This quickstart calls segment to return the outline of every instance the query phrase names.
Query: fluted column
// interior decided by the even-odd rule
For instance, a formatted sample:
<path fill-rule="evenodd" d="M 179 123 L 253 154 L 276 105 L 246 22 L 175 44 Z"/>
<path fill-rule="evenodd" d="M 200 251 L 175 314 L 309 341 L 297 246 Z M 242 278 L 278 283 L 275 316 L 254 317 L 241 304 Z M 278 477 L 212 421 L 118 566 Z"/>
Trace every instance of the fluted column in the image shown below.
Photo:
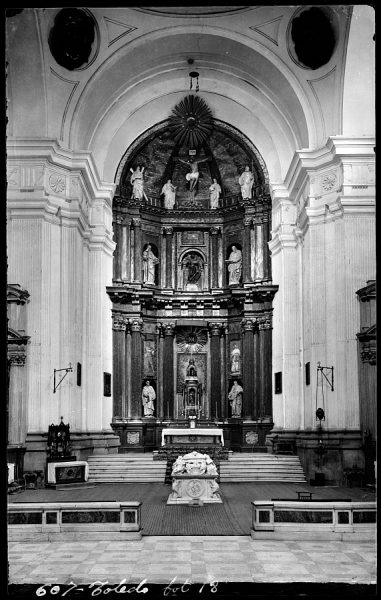
<path fill-rule="evenodd" d="M 218 288 L 218 235 L 220 231 L 220 227 L 210 227 L 211 243 L 211 288 Z"/>
<path fill-rule="evenodd" d="M 26 353 L 24 347 L 19 347 L 17 350 L 8 355 L 9 375 L 9 383 L 8 418 L 8 426 L 6 432 L 8 436 L 7 443 L 10 445 L 20 445 L 25 443 L 26 425 L 26 399 L 25 372 L 21 373 L 18 367 L 24 367 L 26 360 Z"/>
<path fill-rule="evenodd" d="M 266 281 L 271 281 L 272 277 L 271 272 L 271 262 L 270 253 L 269 249 L 268 244 L 270 237 L 270 221 L 269 214 L 267 211 L 263 216 L 262 234 L 263 250 L 263 279 Z"/>
<path fill-rule="evenodd" d="M 166 265 L 165 269 L 166 273 L 166 288 L 172 288 L 172 266 L 173 244 L 173 227 L 163 227 L 163 230 L 166 237 Z"/>
<path fill-rule="evenodd" d="M 210 415 L 212 419 L 221 418 L 222 414 L 221 405 L 221 353 L 220 340 L 222 323 L 218 322 L 219 323 L 209 323 L 211 359 L 211 383 L 210 406 Z"/>
<path fill-rule="evenodd" d="M 112 330 L 113 328 L 113 417 L 123 418 L 123 407 L 125 399 L 126 391 L 126 330 L 128 323 L 128 318 L 124 315 L 120 313 L 115 313 L 112 315 L 113 323 Z"/>
<path fill-rule="evenodd" d="M 252 283 L 251 272 L 251 237 L 252 217 L 247 217 L 249 218 L 245 218 L 244 225 L 244 238 L 243 261 L 243 283 Z"/>
<path fill-rule="evenodd" d="M 142 251 L 141 228 L 141 218 L 133 218 L 132 223 L 134 230 L 134 281 L 141 282 L 142 278 Z"/>
<path fill-rule="evenodd" d="M 122 270 L 121 263 L 122 265 L 121 247 L 122 218 L 121 215 L 116 215 L 113 224 L 114 242 L 116 243 L 116 247 L 114 252 L 113 269 L 113 280 L 119 280 L 122 278 L 121 273 Z"/>
<path fill-rule="evenodd" d="M 166 323 L 164 326 L 164 345 L 163 368 L 163 390 L 164 412 L 164 416 L 172 419 L 174 414 L 174 363 L 173 365 L 174 352 L 173 348 L 175 331 L 175 323 Z"/>
<path fill-rule="evenodd" d="M 256 383 L 256 375 L 255 371 L 256 363 L 256 354 L 254 344 L 254 337 L 255 321 L 252 319 L 245 319 L 242 321 L 243 343 L 243 409 L 242 413 L 244 419 L 250 419 L 256 411 L 254 409 L 255 403 Z"/>
<path fill-rule="evenodd" d="M 129 322 L 131 330 L 131 354 L 132 358 L 131 363 L 131 372 L 130 376 L 131 382 L 131 419 L 139 419 L 142 414 L 141 389 L 142 389 L 142 335 L 143 323 L 142 319 L 138 318 L 136 319 L 131 319 Z"/>
<path fill-rule="evenodd" d="M 220 372 L 221 380 L 221 418 L 224 419 L 229 416 L 229 412 L 227 409 L 227 402 L 226 379 L 226 344 L 228 333 L 228 326 L 225 322 L 222 327 L 221 333 L 220 350 L 220 354 L 221 374 Z"/>

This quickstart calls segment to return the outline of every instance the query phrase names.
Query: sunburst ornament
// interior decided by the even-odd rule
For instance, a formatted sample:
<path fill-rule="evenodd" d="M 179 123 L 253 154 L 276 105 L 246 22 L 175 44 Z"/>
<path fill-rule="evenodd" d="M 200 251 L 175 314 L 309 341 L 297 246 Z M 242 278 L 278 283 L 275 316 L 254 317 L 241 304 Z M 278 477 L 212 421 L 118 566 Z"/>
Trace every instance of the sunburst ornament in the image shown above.
<path fill-rule="evenodd" d="M 201 145 L 211 134 L 213 127 L 213 117 L 211 111 L 203 99 L 193 95 L 188 95 L 174 107 L 169 118 L 169 128 L 174 138 L 175 142 L 190 148 L 195 148 Z"/>
<path fill-rule="evenodd" d="M 193 328 L 189 329 L 180 329 L 177 334 L 177 345 L 180 351 L 193 354 L 194 353 L 198 353 L 203 350 L 207 342 L 207 335 L 206 331 L 200 328 Z"/>

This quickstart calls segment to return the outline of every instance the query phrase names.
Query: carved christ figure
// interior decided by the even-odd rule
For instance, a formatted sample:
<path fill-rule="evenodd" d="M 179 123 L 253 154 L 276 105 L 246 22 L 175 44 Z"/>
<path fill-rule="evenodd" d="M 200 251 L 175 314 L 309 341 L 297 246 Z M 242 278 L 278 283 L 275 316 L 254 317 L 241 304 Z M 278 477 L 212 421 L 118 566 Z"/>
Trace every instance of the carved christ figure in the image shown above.
<path fill-rule="evenodd" d="M 193 191 L 198 181 L 199 175 L 198 164 L 200 163 L 209 161 L 209 157 L 196 161 L 197 160 L 191 161 L 184 161 L 183 159 L 177 158 L 180 162 L 190 167 L 191 171 L 186 174 L 186 179 L 190 185 L 190 191 Z"/>

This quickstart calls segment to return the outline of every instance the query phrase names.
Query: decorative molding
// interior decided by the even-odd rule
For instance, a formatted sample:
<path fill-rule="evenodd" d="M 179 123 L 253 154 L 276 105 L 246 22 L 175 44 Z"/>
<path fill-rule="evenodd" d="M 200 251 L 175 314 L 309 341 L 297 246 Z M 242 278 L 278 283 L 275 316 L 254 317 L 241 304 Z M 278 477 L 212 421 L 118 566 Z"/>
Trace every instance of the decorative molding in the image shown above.
<path fill-rule="evenodd" d="M 70 93 L 64 109 L 61 125 L 60 132 L 60 140 L 63 140 L 64 136 L 64 128 L 67 115 L 70 103 L 77 88 L 80 82 L 78 81 L 69 80 L 65 78 L 60 75 L 51 67 L 50 68 L 51 73 L 56 76 L 60 80 L 73 86 L 73 87 Z"/>
<path fill-rule="evenodd" d="M 106 24 L 108 35 L 108 48 L 115 43 L 128 34 L 138 29 L 133 26 L 127 25 L 118 21 L 104 16 L 104 20 Z"/>
<path fill-rule="evenodd" d="M 221 227 L 216 226 L 212 226 L 209 231 L 211 235 L 218 235 L 221 231 Z"/>
<path fill-rule="evenodd" d="M 277 46 L 278 46 L 278 35 L 280 23 L 283 18 L 283 14 L 281 16 L 265 22 L 260 24 L 256 26 L 250 26 L 249 28 L 255 32 L 263 36 L 271 42 Z"/>
<path fill-rule="evenodd" d="M 30 295 L 28 291 L 20 286 L 19 284 L 7 284 L 7 303 L 13 303 L 20 304 L 24 305 L 25 303 L 29 302 Z"/>

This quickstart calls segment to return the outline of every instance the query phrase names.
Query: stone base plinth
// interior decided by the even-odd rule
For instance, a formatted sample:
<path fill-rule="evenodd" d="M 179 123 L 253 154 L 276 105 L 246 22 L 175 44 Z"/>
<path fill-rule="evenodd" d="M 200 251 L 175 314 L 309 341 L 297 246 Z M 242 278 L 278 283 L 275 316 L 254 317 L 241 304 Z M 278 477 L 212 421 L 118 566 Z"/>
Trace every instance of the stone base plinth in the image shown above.
<path fill-rule="evenodd" d="M 179 475 L 172 478 L 172 491 L 167 500 L 167 504 L 189 504 L 197 500 L 201 501 L 203 503 L 223 503 L 218 491 L 217 476 L 183 474 L 185 475 Z"/>

